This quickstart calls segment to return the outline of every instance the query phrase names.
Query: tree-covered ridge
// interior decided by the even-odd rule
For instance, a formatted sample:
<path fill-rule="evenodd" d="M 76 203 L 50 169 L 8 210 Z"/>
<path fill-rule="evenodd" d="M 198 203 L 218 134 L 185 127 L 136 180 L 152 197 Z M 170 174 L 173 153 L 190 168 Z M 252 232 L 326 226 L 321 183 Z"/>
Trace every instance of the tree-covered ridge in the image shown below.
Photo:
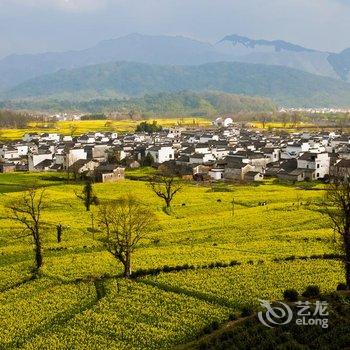
<path fill-rule="evenodd" d="M 302 52 L 313 52 L 317 51 L 307 48 L 281 40 L 275 40 L 271 41 L 262 39 L 256 40 L 246 37 L 233 34 L 234 35 L 229 35 L 223 38 L 221 42 L 225 41 L 229 41 L 234 45 L 241 44 L 248 48 L 254 48 L 257 46 L 270 46 L 274 47 L 275 51 L 278 52 L 283 50 L 287 51 Z"/>
<path fill-rule="evenodd" d="M 56 73 L 36 78 L 19 85 L 6 93 L 2 99 L 46 98 L 67 99 L 73 100 L 90 98 L 123 97 L 138 97 L 148 94 L 155 94 L 163 92 L 176 92 L 186 90 L 201 92 L 211 90 L 221 91 L 229 93 L 271 98 L 274 102 L 284 106 L 313 107 L 348 107 L 350 103 L 350 84 L 343 82 L 280 66 L 269 66 L 260 64 L 234 63 L 212 63 L 196 66 L 170 66 L 123 62 L 114 63 L 101 64 L 72 70 L 63 70 Z"/>
<path fill-rule="evenodd" d="M 81 101 L 62 100 L 51 98 L 40 100 L 11 101 L 5 103 L 7 108 L 20 109 L 45 110 L 55 112 L 74 110 L 91 113 L 110 112 L 118 112 L 124 114 L 139 114 L 155 116 L 162 115 L 176 116 L 183 115 L 205 115 L 209 116 L 221 113 L 260 112 L 270 112 L 276 110 L 276 106 L 271 100 L 257 97 L 253 97 L 217 92 L 211 92 L 197 93 L 185 91 L 174 93 L 162 93 L 151 95 L 146 95 L 140 98 L 133 98 L 129 99 L 123 98 L 96 99 Z"/>

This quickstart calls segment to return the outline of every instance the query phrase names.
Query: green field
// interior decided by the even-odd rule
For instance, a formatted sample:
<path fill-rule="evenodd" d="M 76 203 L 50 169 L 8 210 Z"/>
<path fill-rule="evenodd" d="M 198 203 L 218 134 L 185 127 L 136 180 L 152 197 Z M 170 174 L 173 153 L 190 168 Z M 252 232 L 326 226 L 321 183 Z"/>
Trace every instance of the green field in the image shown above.
<path fill-rule="evenodd" d="M 234 185 L 211 188 L 187 183 L 174 201 L 172 215 L 164 214 L 161 201 L 151 191 L 145 182 L 128 180 L 114 184 L 96 184 L 95 189 L 100 199 L 117 198 L 124 194 L 131 193 L 144 201 L 155 213 L 159 221 L 158 227 L 133 255 L 133 270 L 190 264 L 200 268 L 143 277 L 128 282 L 116 277 L 123 269 L 93 236 L 90 229 L 92 220 L 74 194 L 82 185 L 58 180 L 57 174 L 0 174 L 0 291 L 0 349 L 173 349 L 178 345 L 192 341 L 203 329 L 214 321 L 224 322 L 233 314 L 239 314 L 243 307 L 258 308 L 258 299 L 281 299 L 284 289 L 294 288 L 301 292 L 309 284 L 318 284 L 323 292 L 331 292 L 344 280 L 340 263 L 334 260 L 297 258 L 334 252 L 329 222 L 319 211 L 323 195 L 322 185 L 296 187 L 267 181 L 259 185 Z M 46 225 L 44 243 L 44 264 L 41 278 L 20 284 L 29 277 L 29 269 L 33 266 L 32 249 L 28 238 L 19 238 L 22 229 L 7 218 L 6 204 L 21 196 L 21 191 L 34 182 L 45 186 L 50 205 L 43 214 Z M 95 277 L 101 277 L 106 293 L 104 297 L 98 299 L 94 282 Z M 55 242 L 55 227 L 59 222 L 66 227 L 61 244 Z M 240 265 L 213 268 L 213 263 L 228 263 L 235 259 Z M 277 262 L 273 259 L 291 257 L 297 259 Z M 233 198 L 236 204 L 233 213 L 231 204 Z M 140 171 L 128 175 L 140 176 Z M 259 206 L 262 201 L 268 206 Z"/>
<path fill-rule="evenodd" d="M 39 133 L 59 133 L 65 135 L 71 135 L 72 131 L 74 131 L 73 135 L 80 135 L 84 133 L 97 131 L 104 132 L 110 131 L 123 133 L 130 132 L 134 132 L 137 126 L 143 120 L 120 120 L 116 121 L 112 120 L 111 121 L 105 120 L 84 120 L 80 121 L 61 121 L 54 123 L 34 122 L 30 123 L 26 129 L 0 129 L 0 140 L 12 140 L 21 139 L 24 134 L 36 132 Z M 211 125 L 210 119 L 196 117 L 186 117 L 182 118 L 152 118 L 146 121 L 151 122 L 155 121 L 160 125 L 164 127 L 169 127 L 178 125 L 185 126 L 207 126 Z"/>

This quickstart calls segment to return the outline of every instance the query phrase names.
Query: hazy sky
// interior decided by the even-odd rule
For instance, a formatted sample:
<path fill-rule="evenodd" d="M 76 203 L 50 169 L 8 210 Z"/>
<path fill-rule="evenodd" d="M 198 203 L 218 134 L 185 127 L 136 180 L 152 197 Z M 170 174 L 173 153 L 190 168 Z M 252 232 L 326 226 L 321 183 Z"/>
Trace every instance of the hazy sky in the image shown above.
<path fill-rule="evenodd" d="M 350 46 L 350 0 L 0 0 L 0 56 L 12 53 L 31 53 L 85 48 L 93 45 L 99 41 L 133 33 L 183 35 L 202 40 L 214 42 L 229 34 L 239 34 L 254 38 L 275 39 L 282 39 L 313 48 L 331 51 L 339 51 Z"/>

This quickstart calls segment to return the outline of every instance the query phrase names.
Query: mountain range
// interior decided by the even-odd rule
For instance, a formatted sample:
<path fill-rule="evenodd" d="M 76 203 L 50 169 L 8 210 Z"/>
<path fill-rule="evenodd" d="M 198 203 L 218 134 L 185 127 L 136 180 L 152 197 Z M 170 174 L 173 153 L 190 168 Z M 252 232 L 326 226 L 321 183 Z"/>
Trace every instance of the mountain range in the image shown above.
<path fill-rule="evenodd" d="M 154 94 L 162 92 L 177 92 L 186 90 L 195 92 L 214 91 L 270 98 L 276 103 L 286 106 L 300 106 L 307 107 L 314 106 L 325 107 L 334 105 L 341 106 L 350 106 L 350 84 L 339 80 L 323 77 L 286 67 L 234 62 L 207 63 L 202 65 L 191 66 L 171 65 L 154 65 L 142 63 L 124 62 L 114 62 L 95 65 L 69 70 L 62 70 L 55 73 L 31 79 L 8 91 L 5 95 L 7 99 L 18 99 L 53 98 L 65 100 L 81 100 L 112 97 L 140 97 L 146 94 Z"/>
<path fill-rule="evenodd" d="M 127 36 L 101 42 L 95 46 L 84 50 L 30 55 L 12 55 L 0 60 L 0 99 L 14 99 L 68 96 L 76 98 L 117 97 L 133 97 L 148 93 L 171 92 L 183 90 L 204 91 L 213 90 L 271 98 L 276 102 L 284 105 L 301 106 L 350 106 L 349 92 L 350 85 L 344 82 L 350 82 L 350 49 L 337 53 L 324 52 L 304 47 L 280 40 L 273 41 L 252 39 L 237 35 L 229 35 L 214 44 L 199 41 L 179 36 L 152 36 L 133 34 Z"/>

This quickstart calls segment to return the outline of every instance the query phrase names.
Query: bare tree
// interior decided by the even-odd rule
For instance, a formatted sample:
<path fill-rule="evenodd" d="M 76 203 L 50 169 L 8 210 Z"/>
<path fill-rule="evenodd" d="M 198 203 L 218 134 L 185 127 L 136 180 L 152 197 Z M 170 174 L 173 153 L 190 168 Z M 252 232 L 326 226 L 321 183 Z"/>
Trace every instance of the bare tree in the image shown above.
<path fill-rule="evenodd" d="M 291 115 L 292 128 L 295 128 L 297 125 L 301 120 L 301 116 L 296 112 Z"/>
<path fill-rule="evenodd" d="M 262 115 L 260 119 L 262 124 L 263 129 L 265 129 L 266 124 L 267 120 L 267 118 L 264 114 L 263 117 Z"/>
<path fill-rule="evenodd" d="M 111 254 L 123 264 L 124 268 L 124 278 L 131 278 L 131 256 L 137 247 L 140 240 L 144 239 L 150 231 L 155 221 L 155 217 L 151 211 L 144 205 L 139 202 L 132 196 L 128 196 L 118 200 L 118 201 L 100 205 L 98 221 L 105 235 L 104 240 L 106 247 Z"/>
<path fill-rule="evenodd" d="M 81 194 L 76 193 L 77 198 L 79 198 L 83 203 L 86 209 L 86 211 L 90 211 L 90 209 L 91 205 L 95 204 L 96 206 L 98 203 L 98 199 L 94 192 L 93 187 L 92 181 L 90 179 L 86 180 L 86 181 L 82 191 Z"/>
<path fill-rule="evenodd" d="M 18 200 L 9 205 L 8 208 L 12 214 L 11 218 L 24 226 L 24 231 L 28 233 L 26 236 L 31 236 L 33 240 L 34 245 L 35 259 L 35 269 L 37 273 L 43 264 L 42 247 L 41 232 L 42 222 L 41 220 L 42 212 L 45 207 L 45 189 L 40 189 L 33 187 L 24 192 L 23 196 Z"/>
<path fill-rule="evenodd" d="M 343 258 L 347 289 L 350 289 L 350 176 L 338 170 L 334 170 L 330 178 L 330 182 L 327 186 L 325 200 L 326 209 L 325 212 L 330 218 L 334 231 L 338 234 L 336 240 L 343 254 Z"/>
<path fill-rule="evenodd" d="M 153 191 L 156 195 L 164 200 L 166 205 L 166 209 L 169 209 L 171 207 L 171 203 L 174 197 L 182 188 L 181 184 L 179 182 L 174 176 L 158 175 L 150 179 L 150 186 Z"/>
<path fill-rule="evenodd" d="M 282 127 L 285 129 L 287 125 L 287 123 L 289 119 L 289 115 L 287 113 L 283 113 L 280 118 L 282 123 Z"/>
<path fill-rule="evenodd" d="M 72 137 L 74 136 L 77 130 L 78 129 L 76 125 L 72 124 L 70 126 L 69 124 L 70 136 Z"/>

